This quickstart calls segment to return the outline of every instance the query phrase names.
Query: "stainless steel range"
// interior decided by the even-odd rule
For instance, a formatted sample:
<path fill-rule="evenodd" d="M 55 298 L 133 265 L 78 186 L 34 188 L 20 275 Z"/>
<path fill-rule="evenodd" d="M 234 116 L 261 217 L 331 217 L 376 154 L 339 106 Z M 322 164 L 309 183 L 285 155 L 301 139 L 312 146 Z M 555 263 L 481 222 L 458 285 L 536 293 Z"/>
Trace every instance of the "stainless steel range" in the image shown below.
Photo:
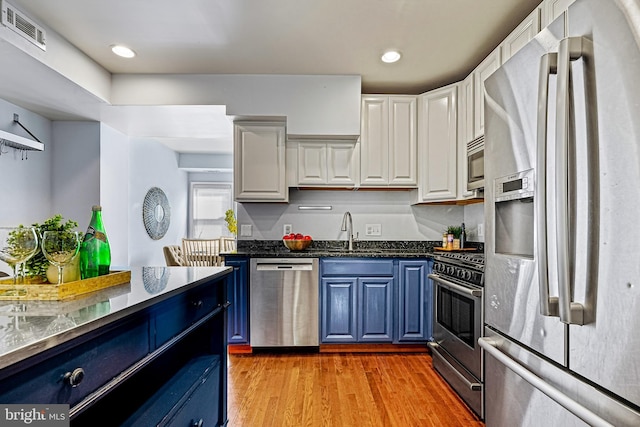
<path fill-rule="evenodd" d="M 433 335 L 434 341 L 429 343 L 433 358 L 433 366 L 478 416 L 483 419 L 484 415 L 482 351 L 478 343 L 482 333 L 484 318 L 483 312 L 484 258 L 483 253 L 442 253 L 434 256 L 434 265 L 429 278 L 433 280 L 434 304 L 434 318 Z"/>

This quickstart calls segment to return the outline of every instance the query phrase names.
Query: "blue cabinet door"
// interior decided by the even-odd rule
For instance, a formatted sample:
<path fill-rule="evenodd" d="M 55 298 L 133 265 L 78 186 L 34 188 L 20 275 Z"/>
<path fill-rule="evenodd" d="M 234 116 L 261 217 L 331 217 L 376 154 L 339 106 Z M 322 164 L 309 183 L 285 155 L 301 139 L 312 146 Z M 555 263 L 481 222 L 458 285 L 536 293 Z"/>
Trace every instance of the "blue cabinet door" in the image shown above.
<path fill-rule="evenodd" d="M 249 341 L 248 333 L 249 329 L 248 325 L 249 321 L 248 310 L 249 299 L 248 276 L 248 271 L 249 258 L 238 258 L 233 258 L 225 259 L 225 265 L 234 267 L 232 277 L 228 282 L 227 298 L 231 304 L 227 310 L 227 318 L 228 344 L 247 344 Z"/>
<path fill-rule="evenodd" d="M 432 325 L 431 285 L 428 276 L 430 272 L 430 262 L 426 260 L 399 260 L 398 265 L 398 304 L 397 308 L 398 342 L 421 342 L 426 341 L 431 337 Z"/>
<path fill-rule="evenodd" d="M 356 289 L 357 279 L 352 277 L 346 278 L 322 278 L 321 283 L 321 296 L 322 300 L 321 309 L 321 341 L 324 343 L 337 343 L 356 342 L 356 317 L 357 313 L 356 298 Z"/>
<path fill-rule="evenodd" d="M 358 279 L 358 299 L 359 303 L 358 332 L 358 342 L 392 342 L 393 336 L 393 277 L 367 277 Z"/>

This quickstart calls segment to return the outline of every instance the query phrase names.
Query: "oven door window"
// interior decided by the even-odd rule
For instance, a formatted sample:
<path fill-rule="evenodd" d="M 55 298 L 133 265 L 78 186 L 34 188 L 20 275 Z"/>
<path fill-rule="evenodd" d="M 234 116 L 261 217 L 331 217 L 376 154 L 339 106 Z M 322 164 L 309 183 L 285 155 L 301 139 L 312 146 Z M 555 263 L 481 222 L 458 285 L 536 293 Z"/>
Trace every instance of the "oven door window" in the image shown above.
<path fill-rule="evenodd" d="M 474 335 L 474 300 L 459 294 L 441 286 L 437 286 L 437 322 L 446 329 L 472 348 L 475 348 L 476 338 Z"/>

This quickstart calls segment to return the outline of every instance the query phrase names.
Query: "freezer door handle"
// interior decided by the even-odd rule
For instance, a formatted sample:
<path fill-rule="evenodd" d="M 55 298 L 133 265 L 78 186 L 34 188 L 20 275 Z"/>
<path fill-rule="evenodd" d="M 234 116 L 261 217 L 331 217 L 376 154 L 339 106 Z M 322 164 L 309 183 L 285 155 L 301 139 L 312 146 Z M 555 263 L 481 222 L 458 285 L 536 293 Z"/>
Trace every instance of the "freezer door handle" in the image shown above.
<path fill-rule="evenodd" d="M 556 133 L 556 148 L 555 152 L 556 172 L 556 196 L 555 201 L 557 224 L 557 251 L 559 302 L 559 316 L 561 321 L 568 324 L 584 325 L 584 305 L 573 301 L 575 276 L 571 268 L 575 263 L 575 249 L 571 243 L 575 241 L 575 226 L 576 204 L 574 191 L 576 183 L 575 159 L 569 159 L 570 153 L 575 153 L 575 149 L 570 149 L 570 131 L 569 127 L 571 119 L 570 113 L 571 97 L 571 61 L 589 55 L 592 51 L 592 43 L 589 39 L 582 37 L 572 37 L 561 40 L 558 51 Z"/>
<path fill-rule="evenodd" d="M 559 313 L 558 306 L 558 297 L 550 297 L 549 286 L 548 245 L 555 245 L 555 240 L 547 228 L 548 217 L 547 212 L 547 185 L 546 181 L 547 169 L 547 154 L 548 144 L 547 137 L 548 133 L 549 75 L 557 73 L 557 53 L 547 53 L 541 57 L 539 77 L 538 94 L 537 135 L 536 168 L 536 194 L 534 198 L 537 236 L 537 262 L 539 281 L 540 307 L 540 315 L 558 317 Z"/>
<path fill-rule="evenodd" d="M 591 426 L 613 427 L 613 425 L 603 419 L 550 384 L 504 353 L 499 348 L 499 338 L 488 338 L 484 337 L 478 339 L 478 343 L 487 353 L 530 384 Z"/>

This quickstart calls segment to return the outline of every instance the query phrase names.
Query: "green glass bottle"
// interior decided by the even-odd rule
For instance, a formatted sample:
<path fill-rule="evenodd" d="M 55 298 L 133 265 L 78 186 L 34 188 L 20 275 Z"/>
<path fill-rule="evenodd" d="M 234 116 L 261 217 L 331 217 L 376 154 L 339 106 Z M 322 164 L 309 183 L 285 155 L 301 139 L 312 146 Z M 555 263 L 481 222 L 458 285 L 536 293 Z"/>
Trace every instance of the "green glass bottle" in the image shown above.
<path fill-rule="evenodd" d="M 101 206 L 96 205 L 92 207 L 92 216 L 86 233 L 80 248 L 80 271 L 82 279 L 90 278 L 108 274 L 110 270 L 111 256 L 110 248 L 102 218 Z"/>

